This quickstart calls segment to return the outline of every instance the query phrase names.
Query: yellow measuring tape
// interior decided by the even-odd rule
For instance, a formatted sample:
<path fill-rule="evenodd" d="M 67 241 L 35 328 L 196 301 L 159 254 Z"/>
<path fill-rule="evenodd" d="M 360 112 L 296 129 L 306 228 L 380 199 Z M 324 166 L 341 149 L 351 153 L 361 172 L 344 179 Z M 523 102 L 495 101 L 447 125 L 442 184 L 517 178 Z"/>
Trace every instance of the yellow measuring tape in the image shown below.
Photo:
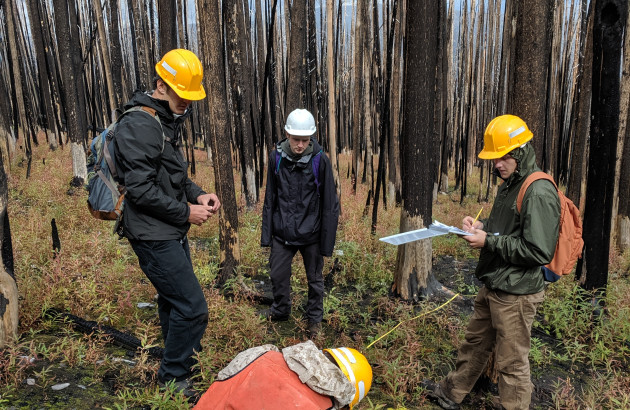
<path fill-rule="evenodd" d="M 369 348 L 377 342 L 388 335 L 405 322 L 413 320 L 429 314 L 433 312 L 437 311 L 441 309 L 453 301 L 457 297 L 461 294 L 457 293 L 451 298 L 446 302 L 439 306 L 431 310 L 409 319 L 404 320 L 400 322 L 393 328 L 369 344 L 366 348 L 367 349 Z"/>

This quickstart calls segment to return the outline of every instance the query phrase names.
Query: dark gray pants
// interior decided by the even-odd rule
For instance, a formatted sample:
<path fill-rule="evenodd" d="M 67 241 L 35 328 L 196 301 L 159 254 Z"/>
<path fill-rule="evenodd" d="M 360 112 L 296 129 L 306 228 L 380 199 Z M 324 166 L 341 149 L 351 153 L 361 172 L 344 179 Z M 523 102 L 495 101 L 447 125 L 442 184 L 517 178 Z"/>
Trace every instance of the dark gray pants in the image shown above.
<path fill-rule="evenodd" d="M 165 347 L 161 365 L 158 371 L 158 379 L 164 382 L 172 380 L 178 381 L 186 378 L 190 375 L 191 367 L 195 364 L 194 351 L 201 351 L 201 339 L 205 331 L 208 321 L 208 309 L 204 294 L 193 270 L 187 238 L 181 240 L 147 241 L 129 240 L 137 256 L 142 270 L 158 292 L 158 311 Z"/>
<path fill-rule="evenodd" d="M 308 300 L 306 306 L 306 317 L 309 323 L 318 323 L 322 321 L 323 315 L 324 282 L 322 273 L 323 265 L 323 258 L 320 253 L 318 243 L 300 246 L 285 245 L 282 241 L 273 238 L 270 260 L 271 268 L 270 274 L 272 285 L 274 301 L 271 308 L 273 315 L 278 316 L 288 316 L 291 311 L 291 288 L 290 281 L 292 260 L 298 250 L 301 254 L 304 262 L 308 284 Z"/>

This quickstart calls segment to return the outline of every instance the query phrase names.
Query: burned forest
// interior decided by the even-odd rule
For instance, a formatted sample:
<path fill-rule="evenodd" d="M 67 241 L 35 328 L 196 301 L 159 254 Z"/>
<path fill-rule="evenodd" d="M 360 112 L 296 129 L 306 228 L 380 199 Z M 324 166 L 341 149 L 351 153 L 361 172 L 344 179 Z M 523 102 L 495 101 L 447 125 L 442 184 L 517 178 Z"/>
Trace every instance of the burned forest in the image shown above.
<path fill-rule="evenodd" d="M 194 404 L 176 390 L 159 389 L 156 374 L 164 349 L 155 288 L 143 274 L 130 243 L 115 233 L 116 223 L 93 219 L 87 207 L 91 142 L 123 115 L 135 91 L 154 93 L 161 80 L 155 65 L 171 49 L 189 49 L 202 63 L 204 98 L 192 102 L 186 112 L 178 143 L 190 180 L 220 199 L 221 207 L 204 223 L 194 223 L 188 234 L 191 262 L 209 308 L 208 326 L 196 356 L 194 387 L 203 393 L 239 352 L 268 343 L 282 348 L 308 340 L 309 284 L 301 256 L 294 260 L 291 281 L 293 311 L 286 321 L 275 323 L 256 314 L 274 302 L 269 248 L 260 246 L 268 178 L 278 177 L 279 162 L 272 153 L 286 136 L 287 117 L 298 108 L 313 114 L 316 140 L 331 167 L 331 182 L 339 199 L 339 220 L 333 256 L 323 258 L 324 313 L 321 333 L 312 339 L 319 349 L 347 346 L 363 353 L 373 368 L 372 388 L 355 409 L 438 408 L 421 383 L 425 379 L 438 379 L 453 369 L 481 283 L 474 274 L 480 252 L 452 233 L 393 246 L 378 239 L 428 227 L 437 221 L 460 229 L 465 216 L 486 221 L 504 181 L 496 175 L 494 161 L 480 159 L 487 125 L 506 113 L 523 118 L 533 135 L 530 143 L 540 168 L 579 209 L 584 247 L 572 273 L 545 287 L 545 298 L 534 320 L 529 358 L 534 388 L 531 408 L 630 408 L 630 90 L 630 9 L 626 0 L 200 0 L 0 0 L 0 308 L 0 408 L 191 408 Z M 498 376 L 492 357 L 482 378 L 461 408 L 494 408 Z"/>

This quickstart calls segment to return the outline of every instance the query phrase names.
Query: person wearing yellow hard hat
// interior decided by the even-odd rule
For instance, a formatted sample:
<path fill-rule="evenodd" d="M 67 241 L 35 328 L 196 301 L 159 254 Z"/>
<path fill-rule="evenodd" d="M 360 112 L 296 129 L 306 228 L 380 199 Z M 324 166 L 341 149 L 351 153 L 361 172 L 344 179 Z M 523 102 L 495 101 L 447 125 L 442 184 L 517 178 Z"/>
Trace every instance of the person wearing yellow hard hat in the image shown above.
<path fill-rule="evenodd" d="M 155 66 L 156 73 L 153 90 L 149 92 L 137 91 L 125 106 L 125 111 L 119 119 L 114 132 L 114 151 L 112 155 L 116 160 L 117 181 L 125 194 L 125 202 L 118 234 L 127 237 L 138 258 L 140 267 L 158 292 L 158 312 L 164 340 L 164 351 L 158 374 L 160 386 L 170 383 L 187 396 L 196 395 L 189 380 L 194 362 L 193 353 L 201 350 L 200 342 L 207 326 L 208 308 L 203 292 L 193 270 L 187 236 L 191 224 L 201 225 L 217 212 L 221 204 L 215 193 L 207 193 L 188 178 L 187 163 L 182 151 L 182 125 L 189 115 L 191 102 L 205 98 L 205 91 L 202 85 L 203 67 L 197 56 L 189 50 L 177 49 L 167 52 Z"/>
<path fill-rule="evenodd" d="M 491 354 L 495 350 L 500 403 L 504 409 L 528 409 L 531 399 L 531 386 L 529 360 L 531 328 L 536 310 L 544 298 L 544 279 L 541 267 L 551 261 L 555 253 L 560 221 L 560 201 L 555 186 L 547 180 L 535 180 L 527 189 L 519 213 L 516 204 L 520 188 L 531 173 L 541 170 L 537 166 L 534 150 L 529 142 L 534 136 L 524 121 L 515 115 L 503 115 L 495 118 L 488 125 L 484 134 L 484 146 L 478 157 L 494 162 L 494 174 L 505 181 L 499 188 L 489 216 L 484 223 L 466 215 L 463 221 L 463 229 L 473 234 L 462 237 L 474 248 L 481 250 L 475 274 L 483 284 L 474 302 L 474 313 L 469 322 L 463 342 L 459 349 L 455 368 L 439 384 L 426 379 L 423 383 L 429 397 L 434 398 L 443 409 L 457 409 L 485 369 Z"/>
<path fill-rule="evenodd" d="M 370 389 L 372 381 L 372 369 L 364 355 L 355 349 L 344 347 L 319 350 L 311 340 L 279 350 L 275 345 L 265 345 L 252 348 L 238 354 L 217 376 L 216 380 L 203 395 L 194 410 L 217 410 L 238 409 L 257 410 L 261 409 L 280 410 L 297 408 L 308 410 L 341 409 L 352 408 L 366 396 Z"/>

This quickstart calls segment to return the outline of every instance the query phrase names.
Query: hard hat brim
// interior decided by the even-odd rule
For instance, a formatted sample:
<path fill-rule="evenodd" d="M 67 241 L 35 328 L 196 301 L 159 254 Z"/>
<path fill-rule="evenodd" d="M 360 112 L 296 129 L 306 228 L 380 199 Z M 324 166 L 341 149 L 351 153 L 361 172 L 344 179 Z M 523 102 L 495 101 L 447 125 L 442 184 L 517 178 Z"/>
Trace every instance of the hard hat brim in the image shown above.
<path fill-rule="evenodd" d="M 204 99 L 206 95 L 205 89 L 201 85 L 199 90 L 195 91 L 189 91 L 179 90 L 171 84 L 169 84 L 173 90 L 180 98 L 192 101 L 196 101 Z"/>
<path fill-rule="evenodd" d="M 311 131 L 309 130 L 302 130 L 288 129 L 285 125 L 285 131 L 289 134 L 295 136 L 311 136 L 315 134 L 316 130 Z"/>
<path fill-rule="evenodd" d="M 490 151 L 488 151 L 484 149 L 478 154 L 478 158 L 485 160 L 489 160 L 496 159 L 503 157 L 505 154 L 509 152 L 510 151 L 505 151 L 505 153 L 499 152 L 501 153 Z"/>

